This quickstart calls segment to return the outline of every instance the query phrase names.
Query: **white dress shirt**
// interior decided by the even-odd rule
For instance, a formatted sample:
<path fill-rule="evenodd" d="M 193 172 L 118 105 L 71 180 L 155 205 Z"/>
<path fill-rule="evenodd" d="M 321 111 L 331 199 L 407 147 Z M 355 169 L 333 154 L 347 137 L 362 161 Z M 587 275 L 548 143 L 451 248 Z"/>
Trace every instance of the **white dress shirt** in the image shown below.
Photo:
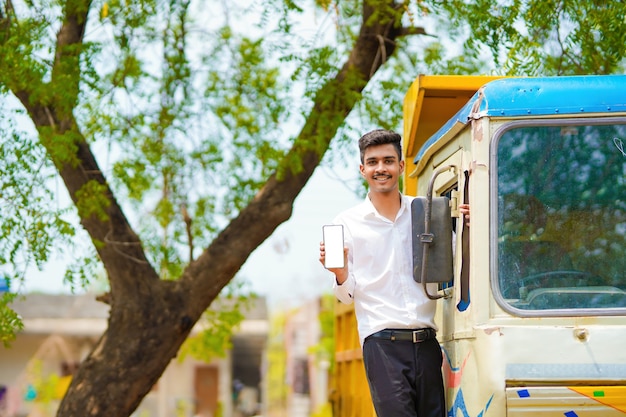
<path fill-rule="evenodd" d="M 393 222 L 379 214 L 368 198 L 360 204 L 339 214 L 333 222 L 344 226 L 344 241 L 349 250 L 348 263 L 349 275 L 346 281 L 340 285 L 334 280 L 334 294 L 340 301 L 347 304 L 354 303 L 360 341 L 361 345 L 367 336 L 385 328 L 415 329 L 429 327 L 436 329 L 434 322 L 436 302 L 427 298 L 422 286 L 413 280 L 412 235 L 410 203 L 414 197 L 402 196 L 400 210 Z M 436 293 L 437 284 L 428 284 L 430 293 Z"/>

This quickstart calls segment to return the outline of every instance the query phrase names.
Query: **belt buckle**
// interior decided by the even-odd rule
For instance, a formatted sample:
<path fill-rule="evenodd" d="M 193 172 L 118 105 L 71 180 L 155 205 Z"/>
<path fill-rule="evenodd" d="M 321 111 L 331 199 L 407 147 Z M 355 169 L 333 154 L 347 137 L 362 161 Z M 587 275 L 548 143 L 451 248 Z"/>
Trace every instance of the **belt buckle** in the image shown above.
<path fill-rule="evenodd" d="M 413 343 L 420 343 L 428 339 L 429 333 L 427 333 L 431 330 L 427 329 L 420 329 L 418 330 L 413 330 Z"/>

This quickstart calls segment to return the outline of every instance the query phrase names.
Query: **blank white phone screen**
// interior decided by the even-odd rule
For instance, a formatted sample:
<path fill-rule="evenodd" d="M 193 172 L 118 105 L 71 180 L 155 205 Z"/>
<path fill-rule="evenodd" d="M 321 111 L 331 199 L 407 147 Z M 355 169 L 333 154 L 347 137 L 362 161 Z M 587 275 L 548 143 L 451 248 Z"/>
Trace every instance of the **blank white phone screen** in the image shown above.
<path fill-rule="evenodd" d="M 323 237 L 325 248 L 325 268 L 344 268 L 344 257 L 343 250 L 344 246 L 343 229 L 343 225 L 323 225 Z"/>

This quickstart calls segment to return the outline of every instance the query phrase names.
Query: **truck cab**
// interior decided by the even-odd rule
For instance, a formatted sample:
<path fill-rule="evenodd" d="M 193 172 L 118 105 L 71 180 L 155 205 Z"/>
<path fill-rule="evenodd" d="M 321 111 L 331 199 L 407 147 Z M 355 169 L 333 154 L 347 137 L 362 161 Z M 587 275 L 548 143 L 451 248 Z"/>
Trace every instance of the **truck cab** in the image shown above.
<path fill-rule="evenodd" d="M 438 282 L 436 322 L 444 360 L 443 369 L 448 415 L 455 417 L 580 416 L 626 416 L 626 75 L 531 78 L 508 78 L 469 76 L 419 76 L 408 91 L 404 106 L 404 148 L 406 165 L 403 189 L 406 194 L 446 201 L 449 211 L 428 213 L 434 223 L 449 222 L 454 233 L 435 233 L 433 242 L 425 242 L 428 253 L 452 246 L 451 265 L 431 265 L 423 270 L 451 272 L 415 274 L 417 283 Z M 375 416 L 367 404 L 350 396 L 347 386 L 369 399 L 364 375 L 358 371 L 358 350 L 349 338 L 349 308 L 337 309 L 336 416 Z M 468 202 L 471 213 L 469 224 L 459 217 L 458 205 Z M 424 262 L 446 262 L 447 257 L 428 256 Z M 421 213 L 413 218 L 414 225 L 426 221 Z M 421 252 L 425 246 L 417 243 L 413 251 Z"/>
<path fill-rule="evenodd" d="M 439 337 L 442 346 L 449 415 L 478 416 L 623 416 L 626 412 L 626 175 L 626 76 L 578 76 L 541 78 L 503 78 L 485 83 L 461 108 L 422 144 L 420 137 L 422 111 L 415 105 L 423 92 L 422 109 L 428 106 L 428 82 L 450 84 L 446 77 L 418 78 L 409 93 L 405 107 L 405 158 L 413 164 L 404 193 L 427 196 L 429 183 L 435 196 L 450 195 L 451 212 L 454 217 L 461 202 L 469 203 L 472 211 L 469 228 L 456 221 L 453 277 L 425 277 L 429 281 L 440 281 L 438 313 Z M 433 179 L 435 171 L 451 167 Z"/>

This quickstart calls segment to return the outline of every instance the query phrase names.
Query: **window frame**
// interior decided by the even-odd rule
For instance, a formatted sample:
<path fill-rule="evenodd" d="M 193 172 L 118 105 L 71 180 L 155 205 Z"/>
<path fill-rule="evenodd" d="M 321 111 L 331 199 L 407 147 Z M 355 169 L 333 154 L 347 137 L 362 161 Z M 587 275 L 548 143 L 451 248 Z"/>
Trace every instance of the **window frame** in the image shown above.
<path fill-rule="evenodd" d="M 499 216 L 498 207 L 498 146 L 500 140 L 505 133 L 518 128 L 538 127 L 611 125 L 618 124 L 626 125 L 626 116 L 596 117 L 589 116 L 582 118 L 562 118 L 528 119 L 516 120 L 504 123 L 496 129 L 491 137 L 489 155 L 490 160 L 489 187 L 489 196 L 490 218 L 489 222 L 490 232 L 489 240 L 490 244 L 489 259 L 490 285 L 492 294 L 498 306 L 511 315 L 521 317 L 574 317 L 597 316 L 626 316 L 626 308 L 594 308 L 529 310 L 517 308 L 508 303 L 501 293 L 499 282 L 499 269 L 498 220 Z"/>

